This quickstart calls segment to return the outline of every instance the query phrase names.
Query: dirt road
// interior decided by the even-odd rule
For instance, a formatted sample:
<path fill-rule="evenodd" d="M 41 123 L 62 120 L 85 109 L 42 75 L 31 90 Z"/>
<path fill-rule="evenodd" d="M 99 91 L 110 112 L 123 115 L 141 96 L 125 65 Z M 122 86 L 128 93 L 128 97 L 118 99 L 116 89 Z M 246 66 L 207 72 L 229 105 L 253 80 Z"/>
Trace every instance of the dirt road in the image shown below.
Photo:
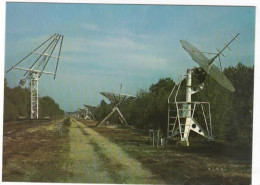
<path fill-rule="evenodd" d="M 149 184 L 153 184 L 164 183 L 156 179 L 158 178 L 148 170 L 143 168 L 140 162 L 134 159 L 129 157 L 121 148 L 114 143 L 111 142 L 90 128 L 86 127 L 83 123 L 79 122 L 72 118 L 72 123 L 69 134 L 70 136 L 70 147 L 69 162 L 63 167 L 72 175 L 66 181 L 70 182 L 93 183 L 114 183 Z"/>
<path fill-rule="evenodd" d="M 77 182 L 84 183 L 151 184 L 192 184 L 196 185 L 205 184 L 250 184 L 251 180 L 251 160 L 250 149 L 244 148 L 228 147 L 220 143 L 199 143 L 195 146 L 188 147 L 181 147 L 170 144 L 164 147 L 153 147 L 146 142 L 148 140 L 147 133 L 140 130 L 121 128 L 112 128 L 100 127 L 98 128 L 90 127 L 96 123 L 82 120 L 78 121 L 72 117 L 72 126 L 64 124 L 62 134 L 58 130 L 58 122 L 62 122 L 62 120 L 47 122 L 24 122 L 4 123 L 3 142 L 3 157 L 2 180 L 6 182 Z"/>
<path fill-rule="evenodd" d="M 155 184 L 164 183 L 158 177 L 143 167 L 141 163 L 130 157 L 117 144 L 110 141 L 82 123 L 72 118 L 71 121 L 71 126 L 64 126 L 61 135 L 58 131 L 58 121 L 46 123 L 38 123 L 34 125 L 33 123 L 9 123 L 5 125 L 3 144 L 3 181 L 14 182 L 60 182 L 83 183 L 121 183 L 125 184 L 129 183 L 134 184 Z"/>

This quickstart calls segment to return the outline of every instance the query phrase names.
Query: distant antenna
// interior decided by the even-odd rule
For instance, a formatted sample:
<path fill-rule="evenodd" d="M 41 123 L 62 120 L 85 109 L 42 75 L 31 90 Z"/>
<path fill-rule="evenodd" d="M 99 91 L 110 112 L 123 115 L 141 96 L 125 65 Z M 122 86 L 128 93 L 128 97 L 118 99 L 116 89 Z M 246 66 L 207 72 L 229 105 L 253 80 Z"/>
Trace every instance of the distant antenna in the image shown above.
<path fill-rule="evenodd" d="M 171 138 L 180 135 L 181 141 L 186 143 L 189 147 L 189 135 L 191 130 L 200 135 L 205 137 L 209 140 L 213 140 L 211 119 L 210 104 L 209 102 L 195 102 L 191 100 L 191 96 L 204 88 L 204 82 L 194 88 L 192 85 L 192 76 L 198 68 L 194 69 L 187 69 L 186 80 L 186 101 L 177 101 L 178 94 L 183 80 L 176 84 L 172 90 L 168 98 L 168 117 L 167 138 Z M 224 56 L 223 52 L 227 47 L 231 50 L 229 46 L 235 40 L 237 40 L 238 34 L 234 36 L 232 40 L 228 42 L 222 50 L 217 49 L 218 53 L 203 52 L 199 50 L 194 46 L 186 41 L 181 40 L 182 47 L 186 50 L 191 57 L 201 68 L 221 85 L 233 93 L 235 90 L 232 84 L 223 73 L 221 64 L 220 55 Z M 198 108 L 201 112 L 203 117 L 203 125 L 199 124 L 195 117 L 198 116 Z M 214 54 L 215 56 L 209 59 L 202 53 Z M 218 57 L 220 68 L 213 64 Z M 173 102 L 171 96 L 175 93 L 174 101 Z"/>
<path fill-rule="evenodd" d="M 87 110 L 86 111 L 86 115 L 85 119 L 89 119 L 87 118 L 94 120 L 95 120 L 94 114 L 93 114 L 96 108 L 95 106 L 87 105 L 83 105 L 85 106 Z"/>
<path fill-rule="evenodd" d="M 121 92 L 122 88 L 122 84 L 120 84 L 120 90 L 119 95 Z"/>
<path fill-rule="evenodd" d="M 85 118 L 87 114 L 87 113 L 86 109 L 79 108 L 78 110 L 79 116 Z"/>
<path fill-rule="evenodd" d="M 39 94 L 38 89 L 38 81 L 40 78 L 42 74 L 44 74 L 53 75 L 55 80 L 57 71 L 60 58 L 61 50 L 63 39 L 64 36 L 59 34 L 54 34 L 41 44 L 35 49 L 27 55 L 21 60 L 9 69 L 6 73 L 7 73 L 13 69 L 15 69 L 25 71 L 24 76 L 25 77 L 21 79 L 19 83 L 20 86 L 23 86 L 26 82 L 28 80 L 30 81 L 31 97 L 31 119 L 38 119 L 39 115 L 38 114 L 39 105 L 38 104 L 38 98 Z M 45 69 L 50 59 L 52 59 L 56 60 L 56 65 L 55 70 L 56 71 L 52 72 L 45 71 Z M 27 59 L 32 55 L 36 55 L 38 56 L 31 66 L 29 68 L 23 67 L 19 67 L 17 66 L 23 63 L 27 63 L 27 64 L 31 61 Z M 58 48 L 58 56 L 54 56 L 53 53 L 55 53 L 55 48 Z M 43 49 L 42 53 L 38 50 Z"/>
<path fill-rule="evenodd" d="M 119 120 L 120 120 L 122 124 L 129 127 L 129 126 L 123 115 L 119 109 L 119 105 L 129 102 L 131 100 L 135 99 L 135 97 L 131 95 L 123 94 L 118 94 L 105 92 L 101 92 L 100 94 L 106 97 L 114 106 L 111 112 L 100 122 L 95 126 L 97 126 L 102 125 L 114 112 L 118 112 L 119 116 Z"/>

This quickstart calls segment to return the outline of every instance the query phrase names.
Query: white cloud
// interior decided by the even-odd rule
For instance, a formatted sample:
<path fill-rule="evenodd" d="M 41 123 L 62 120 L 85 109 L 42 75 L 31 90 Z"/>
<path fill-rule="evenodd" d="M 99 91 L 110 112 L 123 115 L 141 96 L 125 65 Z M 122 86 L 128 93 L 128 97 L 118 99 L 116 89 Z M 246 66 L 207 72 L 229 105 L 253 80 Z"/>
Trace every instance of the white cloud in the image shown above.
<path fill-rule="evenodd" d="M 101 34 L 97 37 L 91 35 L 81 36 L 73 36 L 69 35 L 65 36 L 63 44 L 61 56 L 62 58 L 60 62 L 62 63 L 59 70 L 69 74 L 73 71 L 78 73 L 81 75 L 85 73 L 94 75 L 95 74 L 109 76 L 129 76 L 133 75 L 143 77 L 148 77 L 152 73 L 172 68 L 174 61 L 171 61 L 171 57 L 165 55 L 163 47 L 158 48 L 158 41 L 161 42 L 161 37 L 154 37 L 147 35 L 134 34 L 128 30 L 122 30 L 119 35 L 117 31 L 112 34 Z M 25 38 L 19 40 L 19 45 L 35 41 L 40 42 L 46 40 L 48 36 L 44 35 L 33 38 Z M 97 26 L 84 24 L 86 28 L 95 29 L 97 28 Z M 34 42 L 33 45 L 32 50 L 36 44 Z M 84 66 L 84 69 L 80 66 Z M 61 69 L 64 68 L 64 71 Z"/>
<path fill-rule="evenodd" d="M 147 48 L 147 44 L 146 46 L 145 43 L 137 41 L 128 37 L 116 36 L 118 35 L 110 36 L 102 35 L 102 36 L 98 38 L 80 37 L 66 37 L 64 41 L 65 44 L 66 41 L 66 46 L 64 43 L 63 53 L 64 52 L 80 52 L 84 53 L 97 52 L 98 50 L 102 51 L 106 49 L 115 49 L 136 50 L 143 50 Z"/>
<path fill-rule="evenodd" d="M 73 61 L 77 60 L 79 63 L 79 54 L 81 54 L 82 63 L 86 61 L 93 62 L 102 62 L 102 65 L 113 65 L 116 67 L 122 66 L 134 68 L 154 69 L 154 70 L 163 68 L 168 66 L 169 60 L 160 53 L 152 51 L 156 49 L 152 43 L 149 43 L 149 39 L 142 42 L 134 40 L 130 38 L 126 37 L 107 37 L 103 39 L 76 38 L 67 38 L 67 46 L 64 46 L 63 53 L 63 57 L 66 58 L 66 61 Z"/>

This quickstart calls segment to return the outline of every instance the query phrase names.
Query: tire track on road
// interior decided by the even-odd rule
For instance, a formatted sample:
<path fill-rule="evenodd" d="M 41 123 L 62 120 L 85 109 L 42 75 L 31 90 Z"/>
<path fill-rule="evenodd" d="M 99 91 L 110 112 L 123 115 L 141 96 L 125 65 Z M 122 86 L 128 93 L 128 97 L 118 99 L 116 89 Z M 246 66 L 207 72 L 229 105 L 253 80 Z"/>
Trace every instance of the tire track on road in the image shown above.
<path fill-rule="evenodd" d="M 72 175 L 72 178 L 68 181 L 72 182 L 91 183 L 120 183 L 143 184 L 162 184 L 163 182 L 158 180 L 157 176 L 153 174 L 148 170 L 143 167 L 140 162 L 130 157 L 118 146 L 107 139 L 100 135 L 92 129 L 87 127 L 82 123 L 72 119 L 71 131 L 70 135 L 71 139 L 70 145 L 71 149 L 70 160 L 71 160 L 69 168 Z"/>
<path fill-rule="evenodd" d="M 94 149 L 91 143 L 90 138 L 83 134 L 81 130 L 78 127 L 78 123 L 73 120 L 72 123 L 70 130 L 70 148 L 69 163 L 67 167 L 67 171 L 71 174 L 70 177 L 68 177 L 67 181 L 69 182 L 78 183 L 76 182 L 83 183 L 103 183 L 101 182 L 111 183 L 113 182 L 110 178 L 107 172 L 103 170 L 103 165 L 102 163 L 96 154 Z"/>

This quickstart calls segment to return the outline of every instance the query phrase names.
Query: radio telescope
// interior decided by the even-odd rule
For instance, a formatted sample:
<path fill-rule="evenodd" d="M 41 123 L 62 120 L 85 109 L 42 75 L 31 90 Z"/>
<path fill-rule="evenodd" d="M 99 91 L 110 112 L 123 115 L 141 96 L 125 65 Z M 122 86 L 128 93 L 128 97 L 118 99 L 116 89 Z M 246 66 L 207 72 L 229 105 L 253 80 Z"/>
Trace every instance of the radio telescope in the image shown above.
<path fill-rule="evenodd" d="M 118 113 L 120 122 L 124 125 L 128 127 L 130 127 L 129 126 L 123 115 L 119 109 L 119 106 L 124 103 L 126 103 L 134 99 L 135 99 L 135 97 L 131 95 L 123 94 L 118 94 L 105 92 L 101 92 L 100 94 L 106 97 L 113 105 L 112 111 L 100 122 L 99 123 L 98 122 L 96 126 L 102 125 L 114 112 L 116 112 Z"/>
<path fill-rule="evenodd" d="M 86 109 L 79 108 L 78 111 L 79 117 L 84 118 L 86 117 L 87 113 Z"/>
<path fill-rule="evenodd" d="M 95 118 L 93 114 L 94 110 L 95 112 L 96 107 L 94 106 L 88 105 L 84 105 L 86 109 L 86 115 L 85 119 L 90 119 L 95 120 Z"/>
<path fill-rule="evenodd" d="M 220 56 L 224 56 L 223 52 L 226 48 L 230 49 L 230 44 L 235 40 L 239 41 L 237 39 L 238 35 L 233 36 L 232 40 L 228 42 L 222 50 L 217 49 L 217 53 L 202 52 L 194 46 L 186 41 L 181 40 L 182 47 L 186 50 L 191 57 L 200 67 L 200 68 L 187 69 L 186 80 L 186 101 L 181 102 L 177 100 L 179 90 L 183 80 L 176 84 L 172 90 L 168 98 L 168 117 L 167 138 L 172 138 L 180 134 L 181 142 L 185 142 L 188 147 L 189 145 L 189 135 L 191 130 L 200 135 L 207 138 L 209 140 L 213 140 L 211 118 L 210 106 L 210 102 L 198 102 L 191 99 L 192 95 L 202 90 L 204 86 L 204 82 L 196 86 L 192 86 L 192 76 L 195 71 L 204 71 L 214 79 L 222 86 L 233 93 L 235 90 L 232 84 L 223 73 L 222 68 Z M 197 112 L 201 113 L 203 117 L 201 124 L 194 118 L 199 116 Z M 205 53 L 215 56 L 211 58 L 212 59 L 208 59 L 204 54 Z M 219 67 L 214 64 L 217 58 L 219 62 Z M 175 92 L 174 101 L 170 99 Z"/>
<path fill-rule="evenodd" d="M 64 36 L 59 34 L 54 34 L 41 44 L 35 49 L 27 55 L 21 60 L 9 69 L 6 73 L 7 73 L 13 69 L 15 69 L 25 71 L 24 76 L 20 81 L 19 84 L 21 86 L 25 85 L 25 84 L 27 80 L 31 83 L 29 83 L 31 94 L 31 119 L 38 119 L 39 117 L 38 113 L 39 105 L 38 99 L 39 95 L 38 86 L 38 82 L 43 73 L 44 74 L 53 75 L 55 80 L 57 72 L 60 57 L 62 44 Z M 55 71 L 53 72 L 49 72 L 45 70 L 46 67 L 51 58 L 52 59 L 54 60 L 53 63 L 56 59 L 56 64 Z M 22 63 L 26 65 L 26 64 L 31 66 L 29 67 L 19 67 L 18 65 L 22 64 Z M 57 53 L 57 56 L 54 56 L 54 53 Z M 35 55 L 37 56 L 35 60 Z M 55 47 L 58 46 L 59 44 L 59 47 Z"/>

